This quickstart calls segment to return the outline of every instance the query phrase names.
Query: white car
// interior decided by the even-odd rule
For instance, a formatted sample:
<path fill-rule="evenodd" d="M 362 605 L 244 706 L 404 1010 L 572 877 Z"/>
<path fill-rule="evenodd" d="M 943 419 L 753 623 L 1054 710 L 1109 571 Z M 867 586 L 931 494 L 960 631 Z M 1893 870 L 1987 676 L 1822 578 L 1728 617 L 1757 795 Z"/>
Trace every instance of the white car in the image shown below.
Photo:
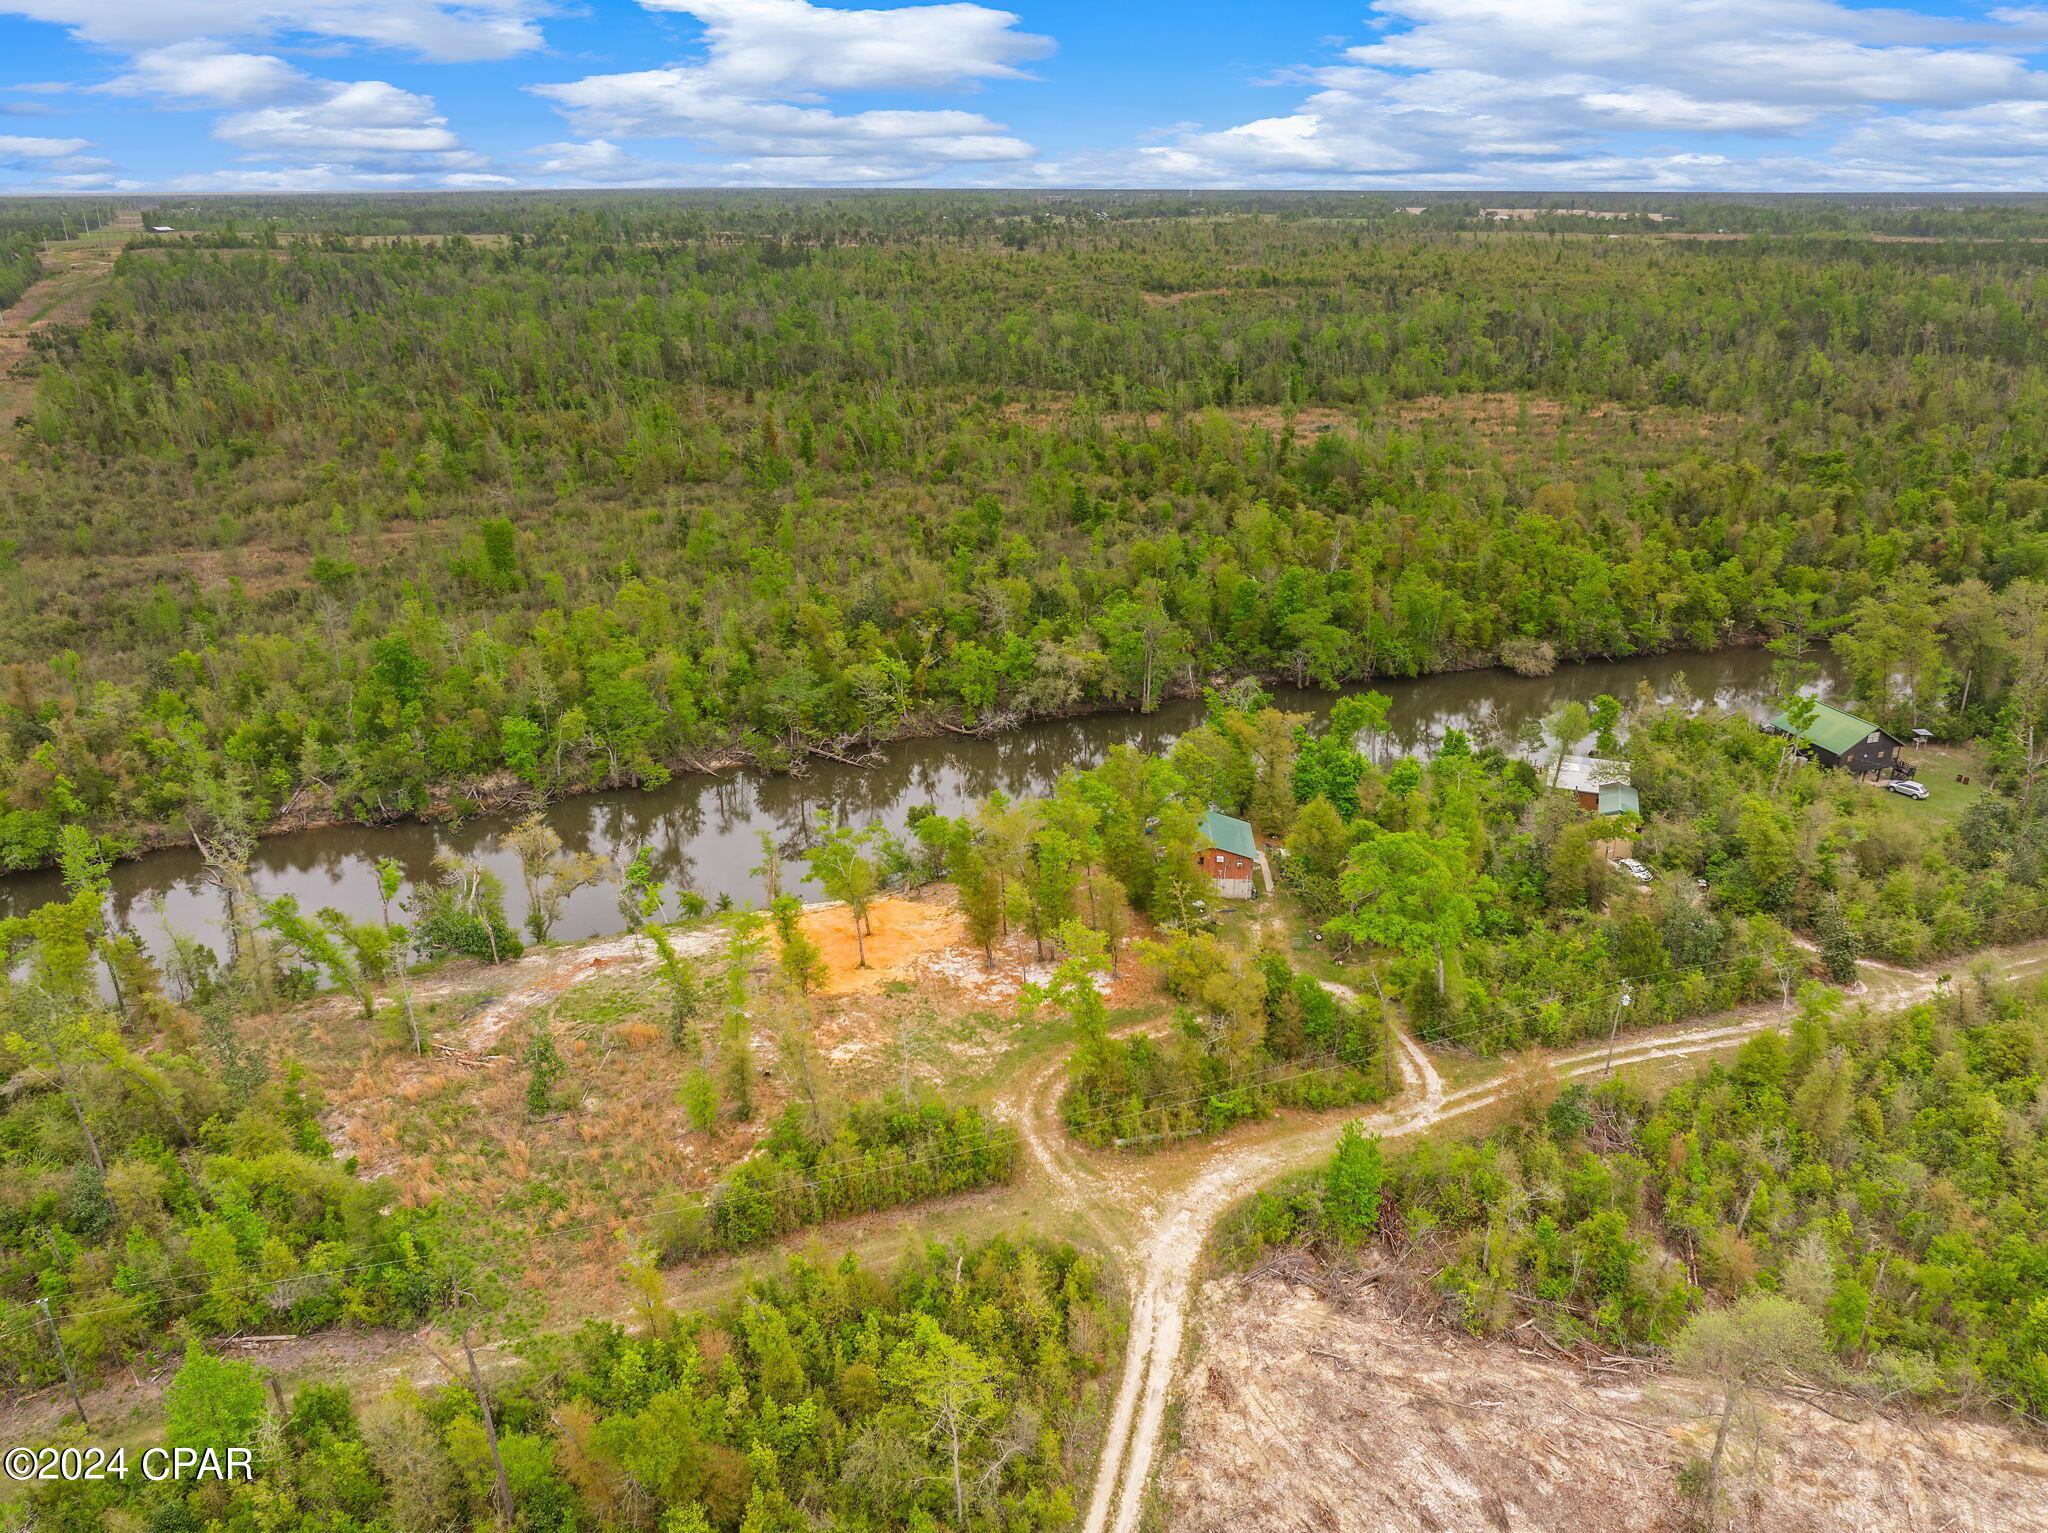
<path fill-rule="evenodd" d="M 1893 779 L 1883 785 L 1890 791 L 1915 800 L 1926 800 L 1929 796 L 1929 789 L 1921 783 L 1905 779 Z"/>
<path fill-rule="evenodd" d="M 1616 860 L 1615 864 L 1629 877 L 1639 883 L 1648 883 L 1652 881 L 1653 875 L 1650 869 L 1637 859 L 1631 857 Z"/>

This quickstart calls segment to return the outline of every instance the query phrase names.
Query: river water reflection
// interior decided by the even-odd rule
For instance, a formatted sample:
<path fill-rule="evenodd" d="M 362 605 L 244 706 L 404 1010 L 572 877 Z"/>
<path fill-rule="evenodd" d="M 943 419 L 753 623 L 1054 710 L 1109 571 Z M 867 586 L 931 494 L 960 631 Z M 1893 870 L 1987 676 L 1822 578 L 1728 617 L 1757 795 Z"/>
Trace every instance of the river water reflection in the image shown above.
<path fill-rule="evenodd" d="M 883 764 L 863 770 L 820 760 L 802 777 L 748 771 L 680 776 L 660 789 L 615 791 L 562 800 L 547 815 L 568 848 L 609 856 L 646 846 L 661 877 L 715 898 L 758 899 L 759 831 L 770 831 L 787 853 L 800 847 L 821 809 L 839 820 L 902 827 L 912 806 L 927 805 L 950 815 L 998 790 L 1013 796 L 1041 794 L 1065 771 L 1095 765 L 1117 743 L 1158 751 L 1202 717 L 1200 701 L 1176 701 L 1149 715 L 1110 713 L 1038 723 L 985 739 L 948 734 L 890 745 Z M 1510 736 L 1563 702 L 1610 694 L 1628 701 L 1643 681 L 1669 697 L 1681 679 L 1700 701 L 1760 716 L 1772 689 L 1769 654 L 1753 648 L 1563 666 L 1547 677 L 1525 677 L 1494 669 L 1372 683 L 1392 698 L 1391 733 L 1395 751 L 1428 755 L 1449 727 L 1467 729 L 1479 743 Z M 484 860 L 505 880 L 514 923 L 520 916 L 516 859 L 495 845 L 510 823 L 504 816 L 481 816 L 457 824 L 410 822 L 381 826 L 345 826 L 267 838 L 259 845 L 252 872 L 261 895 L 294 894 L 304 910 L 335 906 L 362 920 L 377 912 L 373 864 L 390 856 L 412 877 L 424 874 L 439 847 Z M 203 881 L 196 853 L 177 847 L 122 864 L 112 873 L 115 918 L 161 948 L 157 899 L 169 923 L 220 948 L 218 893 Z M 555 934 L 572 940 L 621 928 L 612 888 L 583 890 L 569 900 Z M 18 914 L 62 892 L 53 872 L 0 878 L 0 915 Z M 1338 694 L 1280 690 L 1279 706 L 1321 717 Z M 1827 664 L 1820 690 L 1831 692 L 1836 672 Z"/>

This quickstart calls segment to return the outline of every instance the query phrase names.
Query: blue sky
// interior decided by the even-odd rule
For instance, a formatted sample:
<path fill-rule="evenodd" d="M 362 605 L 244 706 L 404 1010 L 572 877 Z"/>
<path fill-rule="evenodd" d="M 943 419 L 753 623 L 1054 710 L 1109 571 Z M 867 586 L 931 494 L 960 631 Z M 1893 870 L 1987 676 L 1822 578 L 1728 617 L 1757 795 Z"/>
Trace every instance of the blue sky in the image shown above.
<path fill-rule="evenodd" d="M 1060 186 L 2048 191 L 2048 4 L 1871 7 L 1820 0 L 1381 0 L 1375 4 L 1024 0 L 863 7 L 781 0 L 0 0 L 0 185 L 19 191 L 304 189 L 675 185 Z"/>

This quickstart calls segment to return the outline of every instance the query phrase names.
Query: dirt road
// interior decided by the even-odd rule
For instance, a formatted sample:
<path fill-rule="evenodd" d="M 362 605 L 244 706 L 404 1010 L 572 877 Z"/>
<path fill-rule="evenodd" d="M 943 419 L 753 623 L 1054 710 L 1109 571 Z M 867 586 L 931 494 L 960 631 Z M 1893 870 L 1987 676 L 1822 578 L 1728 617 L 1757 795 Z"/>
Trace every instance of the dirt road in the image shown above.
<path fill-rule="evenodd" d="M 9 453 L 15 420 L 29 410 L 35 387 L 30 337 L 53 326 L 82 323 L 108 277 L 124 240 L 140 229 L 140 214 L 129 210 L 117 216 L 113 224 L 72 241 L 53 241 L 45 247 L 43 258 L 47 275 L 27 289 L 0 321 L 0 456 Z"/>
<path fill-rule="evenodd" d="M 1317 1125 L 1300 1137 L 1256 1150 L 1230 1153 L 1206 1170 L 1166 1210 L 1154 1210 L 1148 1237 L 1143 1237 L 1144 1266 L 1134 1297 L 1125 1366 L 1099 1461 L 1084 1533 L 1104 1533 L 1112 1503 L 1125 1483 L 1136 1483 L 1138 1494 L 1125 1493 L 1116 1527 L 1134 1526 L 1156 1448 L 1158 1432 L 1180 1348 L 1189 1281 L 1213 1220 L 1245 1191 L 1279 1172 L 1292 1158 L 1298 1139 L 1321 1136 L 1324 1126 Z M 1406 1112 L 1430 1112 L 1443 1100 L 1443 1082 L 1425 1052 L 1403 1032 L 1397 1035 L 1404 1093 L 1420 1089 L 1421 1097 Z M 1347 1003 L 1357 1000 L 1349 988 L 1324 980 L 1324 988 Z M 1036 1156 L 1046 1136 L 1026 1129 L 1025 1145 Z"/>
<path fill-rule="evenodd" d="M 1136 1523 L 1157 1456 L 1161 1428 L 1176 1376 L 1193 1276 L 1208 1232 L 1225 1209 L 1267 1181 L 1328 1156 L 1342 1121 L 1296 1117 L 1244 1128 L 1222 1145 L 1197 1145 L 1147 1158 L 1091 1153 L 1077 1146 L 1058 1119 L 1057 1102 L 1065 1080 L 1065 1049 L 1054 1045 L 1043 1058 L 1024 1065 L 992 1107 L 1018 1130 L 1025 1152 L 1025 1171 L 1011 1187 L 869 1216 L 830 1229 L 830 1239 L 878 1262 L 893 1258 L 907 1230 L 928 1238 L 969 1237 L 1022 1223 L 1062 1239 L 1087 1234 L 1128 1272 L 1133 1296 L 1129 1346 L 1085 1525 L 1090 1533 L 1129 1532 Z M 438 1376 L 426 1337 L 331 1330 L 250 1353 L 284 1381 L 356 1382 L 375 1390 L 406 1378 L 423 1385 Z M 461 1043 L 487 1049 L 521 1016 L 545 1005 L 601 959 L 607 966 L 644 971 L 650 956 L 633 938 L 534 955 L 492 1005 L 465 1020 Z M 1426 1051 L 1405 1035 L 1398 1038 L 1404 1096 L 1359 1119 L 1371 1130 L 1393 1138 L 1457 1119 L 1493 1104 L 1509 1088 L 1498 1079 L 1448 1091 Z M 1712 1052 L 1784 1020 L 1775 1008 L 1625 1041 L 1614 1052 L 1617 1066 Z M 709 1302 L 781 1255 L 778 1247 L 674 1273 L 669 1299 L 684 1306 Z M 153 1411 L 168 1370 L 150 1379 L 105 1380 L 87 1398 L 94 1420 L 138 1427 Z M 0 1413 L 0 1437 L 38 1439 L 69 1411 L 59 1389 L 12 1401 Z M 1935 978 L 1871 973 L 1871 1003 L 1897 1007 L 1932 994 Z M 1999 974 L 2013 978 L 2048 963 L 2048 943 L 1990 955 Z M 1605 1068 L 1603 1044 L 1557 1057 L 1560 1074 L 1591 1075 Z M 794 1246 L 820 1237 L 815 1228 L 792 1240 Z M 518 1366 L 508 1352 L 499 1366 Z"/>
<path fill-rule="evenodd" d="M 1158 1455 L 1160 1433 L 1180 1357 L 1192 1278 L 1211 1229 L 1224 1212 L 1264 1183 L 1329 1156 L 1342 1127 L 1341 1121 L 1306 1123 L 1262 1143 L 1223 1152 L 1153 1216 L 1143 1235 L 1124 1373 L 1108 1427 L 1083 1533 L 1134 1533 Z M 1404 1034 L 1400 1038 L 1405 1086 L 1420 1095 L 1357 1117 L 1367 1130 L 1389 1138 L 1416 1133 L 1495 1104 L 1511 1086 L 1499 1078 L 1446 1093 L 1423 1051 Z M 1611 1064 L 1620 1067 L 1717 1051 L 1789 1020 L 1791 1007 L 1759 1008 L 1736 1021 L 1716 1019 L 1625 1041 L 1611 1051 Z M 1865 1003 L 1893 1010 L 1930 997 L 1945 976 L 1883 969 L 1869 977 Z M 1610 1066 L 1610 1049 L 1604 1044 L 1555 1055 L 1549 1062 L 1561 1078 L 1603 1075 Z M 1983 954 L 2001 977 L 2018 977 L 2048 963 L 2048 943 Z"/>

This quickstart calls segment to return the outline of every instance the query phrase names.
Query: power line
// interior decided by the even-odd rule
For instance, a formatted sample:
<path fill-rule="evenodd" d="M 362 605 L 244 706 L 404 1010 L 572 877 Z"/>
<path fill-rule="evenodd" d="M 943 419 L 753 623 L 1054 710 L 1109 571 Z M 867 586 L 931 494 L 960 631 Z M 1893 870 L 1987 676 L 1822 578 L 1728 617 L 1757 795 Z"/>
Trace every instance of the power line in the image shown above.
<path fill-rule="evenodd" d="M 621 1204 L 622 1208 L 644 1205 L 636 1212 L 618 1212 L 603 1218 L 529 1235 L 529 1242 L 547 1242 L 624 1225 L 694 1206 L 708 1207 L 717 1196 L 717 1188 L 708 1193 L 652 1194 Z M 1145 1114 L 1190 1105 L 1241 1086 L 1271 1085 L 1359 1066 L 1343 1060 L 1330 1060 L 1318 1065 L 1289 1069 L 1287 1061 L 1239 1073 L 1185 1096 L 1146 1103 L 1138 1110 Z M 893 1163 L 827 1177 L 802 1178 L 802 1186 L 807 1191 L 867 1177 L 874 1177 L 977 1153 L 976 1147 L 962 1147 L 918 1157 L 904 1157 Z M 171 1299 L 247 1293 L 293 1278 L 261 1278 L 224 1288 L 156 1283 L 125 1291 L 130 1300 L 139 1300 L 146 1295 Z M 300 1276 L 324 1279 L 412 1264 L 411 1258 L 387 1258 Z M 1645 989 L 1674 984 L 1692 976 L 1746 965 L 1750 960 L 1738 960 L 1709 968 L 1691 969 L 1642 983 Z M 1112 1124 L 1125 1116 L 1122 1111 L 1064 1123 L 1069 1132 Z M 117 1313 L 132 1307 L 127 1302 L 67 1312 L 66 1321 Z M 1499 1021 L 1425 1040 L 1432 1043 L 1445 1043 L 1497 1030 Z M 22 1334 L 34 1326 L 17 1326 L 0 1332 L 0 1339 Z M 1516 1015 L 1527 1018 L 1542 1008 L 1536 1006 Z"/>
<path fill-rule="evenodd" d="M 535 1233 L 528 1239 L 544 1242 L 618 1226 L 697 1205 L 707 1207 L 716 1195 L 715 1187 L 710 1193 L 650 1194 L 621 1206 L 667 1204 L 641 1207 L 638 1212 L 613 1214 L 597 1220 Z M 916 1157 L 901 1157 L 894 1162 L 830 1176 L 800 1178 L 804 1190 L 812 1191 L 839 1183 L 879 1176 L 977 1153 L 977 1147 L 967 1146 Z M 1148 1105 L 1147 1110 L 1186 1105 L 1239 1085 L 1258 1083 L 1263 1076 L 1270 1083 L 1345 1067 L 1345 1062 L 1337 1061 L 1277 1075 L 1281 1065 L 1244 1073 L 1183 1098 Z M 242 1293 L 294 1279 L 288 1277 L 256 1279 L 225 1288 L 182 1286 L 172 1282 L 147 1284 L 125 1291 L 134 1300 L 149 1294 L 164 1298 L 195 1297 Z M 387 1258 L 299 1276 L 323 1279 L 411 1264 L 408 1258 Z M 111 1304 L 67 1312 L 67 1320 L 119 1312 L 129 1304 Z M 1067 1125 L 1072 1130 L 1111 1122 L 1122 1114 L 1105 1114 L 1097 1118 Z M 0 1337 L 17 1335 L 32 1327 L 19 1326 L 0 1332 Z"/>
<path fill-rule="evenodd" d="M 1278 1063 L 1255 1071 L 1241 1072 L 1187 1096 L 1147 1103 L 1139 1110 L 1146 1113 L 1186 1106 L 1242 1085 L 1275 1084 L 1355 1066 L 1346 1061 L 1335 1060 L 1290 1071 Z M 711 1193 L 651 1194 L 637 1201 L 645 1205 L 669 1201 L 667 1207 L 643 1207 L 639 1212 L 615 1214 L 579 1225 L 566 1226 L 530 1236 L 533 1241 L 552 1241 L 574 1234 L 583 1234 L 681 1210 L 692 1205 L 707 1206 L 716 1195 L 715 1187 Z M 974 1153 L 969 1147 L 918 1157 L 906 1157 L 890 1165 L 833 1177 L 805 1179 L 804 1186 L 810 1191 L 839 1182 L 933 1163 Z M 223 1290 L 154 1284 L 130 1291 L 131 1297 L 149 1293 L 171 1298 L 246 1292 L 288 1279 L 258 1279 Z M 1747 966 L 1751 960 L 1735 960 L 1716 966 L 1684 970 L 1657 980 L 1639 981 L 1646 989 L 1675 984 L 1691 976 Z M 410 1264 L 406 1258 L 394 1258 L 354 1264 L 314 1276 L 325 1278 Z M 1430 1039 L 1432 1043 L 1452 1042 L 1496 1030 L 1504 1019 Z M 1065 1124 L 1069 1132 L 1109 1124 L 1125 1116 L 1121 1111 Z M 68 1313 L 68 1320 L 123 1311 L 128 1305 L 116 1304 Z M 32 1327 L 16 1327 L 0 1333 L 0 1337 L 17 1335 Z M 1527 1018 L 1543 1008 L 1531 1007 L 1516 1015 Z"/>

